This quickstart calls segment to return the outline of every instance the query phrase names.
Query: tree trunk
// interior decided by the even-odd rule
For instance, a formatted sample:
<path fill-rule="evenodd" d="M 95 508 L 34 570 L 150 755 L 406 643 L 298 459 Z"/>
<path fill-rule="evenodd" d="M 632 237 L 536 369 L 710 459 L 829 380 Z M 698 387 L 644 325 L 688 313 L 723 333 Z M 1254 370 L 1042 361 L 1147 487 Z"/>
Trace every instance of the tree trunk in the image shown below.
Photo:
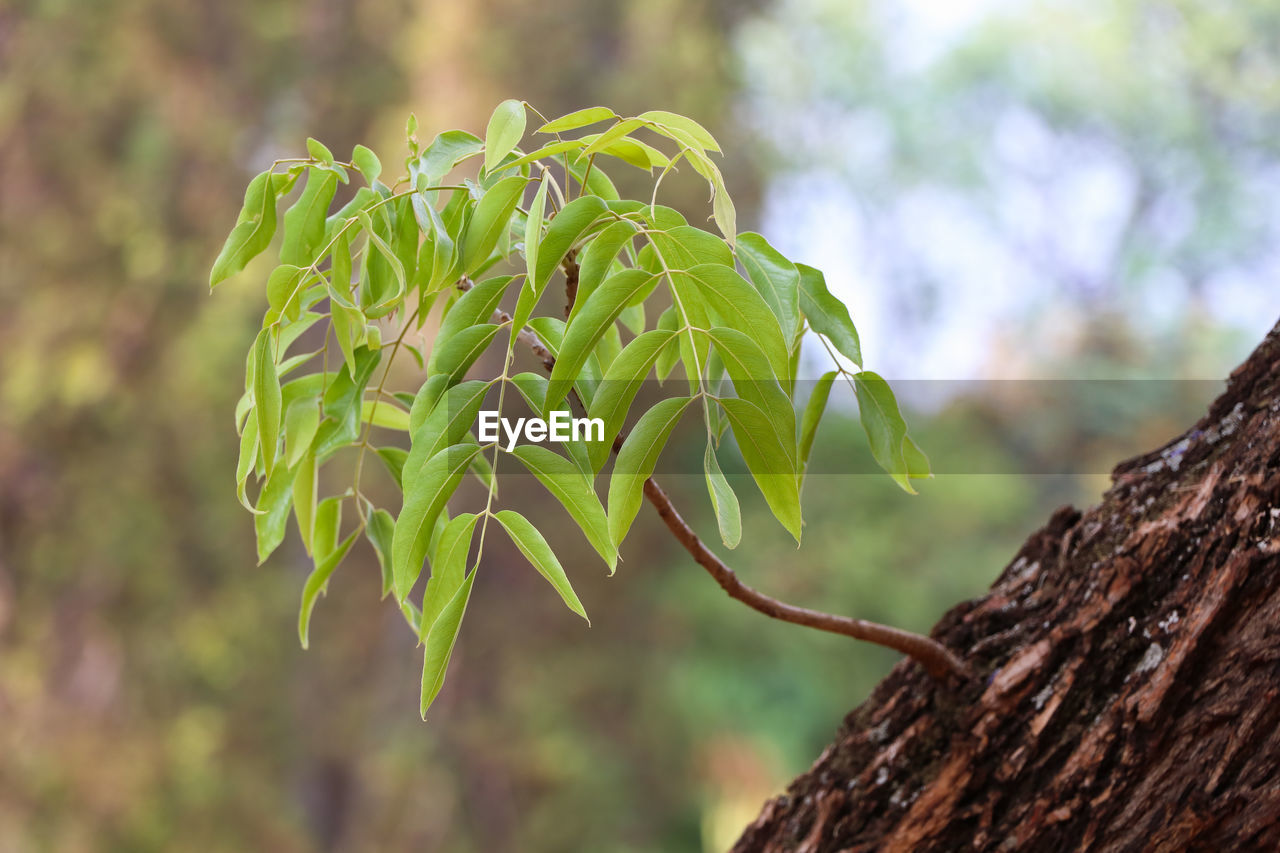
<path fill-rule="evenodd" d="M 736 851 L 1189 851 L 1280 850 L 1280 414 L 1280 331 L 1279 324 L 1239 369 L 1205 418 L 1176 442 L 1118 466 L 1101 504 L 1085 512 L 1062 507 L 1026 543 L 986 596 L 954 607 L 936 626 L 932 636 L 969 659 L 979 676 L 959 689 L 940 686 L 909 660 L 901 663 L 845 721 L 835 741 L 784 795 L 770 801 L 735 846 Z"/>

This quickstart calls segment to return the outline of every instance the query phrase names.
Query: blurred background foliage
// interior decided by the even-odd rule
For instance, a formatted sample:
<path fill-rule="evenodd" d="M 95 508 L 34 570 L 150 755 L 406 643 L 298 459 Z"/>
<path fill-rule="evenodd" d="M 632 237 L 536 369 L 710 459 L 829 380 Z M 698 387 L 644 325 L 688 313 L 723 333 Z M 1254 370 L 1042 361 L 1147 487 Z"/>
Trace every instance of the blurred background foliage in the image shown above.
<path fill-rule="evenodd" d="M 720 136 L 743 228 L 758 227 L 796 258 L 819 265 L 855 308 L 873 367 L 892 376 L 990 380 L 1024 376 L 1222 378 L 1280 313 L 1276 292 L 1280 15 L 1267 0 L 1126 0 L 1116 3 L 962 3 L 944 15 L 931 4 L 835 0 L 660 0 L 515 2 L 230 0 L 172 5 L 154 0 L 16 0 L 0 7 L 0 647 L 0 850 L 721 850 L 770 796 L 815 758 L 839 722 L 895 660 L 882 651 L 764 620 L 732 602 L 644 515 L 612 580 L 583 559 L 574 581 L 594 620 L 585 630 L 514 556 L 496 553 L 481 575 L 447 685 L 426 725 L 415 715 L 420 658 L 393 607 L 378 601 L 378 566 L 368 551 L 347 562 L 318 609 L 309 654 L 294 640 L 295 608 L 308 563 L 296 541 L 256 569 L 251 522 L 233 499 L 233 407 L 260 306 L 260 286 L 230 283 L 211 299 L 203 283 L 252 173 L 316 135 L 341 154 L 357 142 L 395 152 L 410 109 L 425 129 L 480 128 L 497 100 L 521 96 L 549 115 L 600 102 L 628 113 L 659 106 L 696 116 Z M 1088 387 L 1064 406 L 1040 406 L 1041 383 L 951 383 L 919 400 L 912 433 L 938 459 L 964 459 L 909 499 L 884 478 L 820 473 L 806 483 L 807 541 L 796 552 L 759 501 L 745 500 L 747 541 L 731 558 L 748 581 L 786 600 L 926 630 L 948 606 L 983 589 L 1056 504 L 1094 500 L 1115 460 L 1176 434 L 1214 389 L 1202 383 Z M 868 454 L 849 409 L 824 425 L 814 459 L 855 460 Z M 667 483 L 702 530 L 714 530 L 700 479 L 674 476 Z M 694 214 L 706 198 L 675 183 L 667 201 Z"/>

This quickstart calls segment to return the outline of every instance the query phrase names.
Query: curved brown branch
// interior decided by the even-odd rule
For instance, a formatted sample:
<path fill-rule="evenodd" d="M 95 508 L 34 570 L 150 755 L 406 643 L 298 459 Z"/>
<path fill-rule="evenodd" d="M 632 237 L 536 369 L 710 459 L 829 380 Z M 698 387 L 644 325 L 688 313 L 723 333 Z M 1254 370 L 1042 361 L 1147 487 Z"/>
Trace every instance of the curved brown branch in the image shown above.
<path fill-rule="evenodd" d="M 743 583 L 732 569 L 709 549 L 677 511 L 667 494 L 653 478 L 649 477 L 644 484 L 644 494 L 674 537 L 705 570 L 716 580 L 729 596 L 767 616 L 786 622 L 846 636 L 899 651 L 920 663 L 930 675 L 939 680 L 957 679 L 967 681 L 972 672 L 963 660 L 942 644 L 926 636 L 870 621 L 836 615 L 783 603 Z M 554 367 L 555 358 L 531 329 L 525 328 L 517 332 L 517 340 L 529 347 L 549 373 Z M 500 323 L 512 322 L 512 316 L 498 309 L 493 318 Z M 626 437 L 621 434 L 613 441 L 612 452 L 617 455 Z M 569 395 L 580 410 L 584 408 L 575 389 Z M 470 289 L 471 283 L 465 279 L 458 284 L 461 289 Z"/>

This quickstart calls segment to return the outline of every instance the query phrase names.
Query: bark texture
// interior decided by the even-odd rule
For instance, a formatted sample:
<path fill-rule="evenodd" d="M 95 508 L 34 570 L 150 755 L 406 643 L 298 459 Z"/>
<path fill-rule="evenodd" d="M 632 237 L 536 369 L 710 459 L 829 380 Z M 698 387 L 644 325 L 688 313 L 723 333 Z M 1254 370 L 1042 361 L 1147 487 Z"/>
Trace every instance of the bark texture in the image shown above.
<path fill-rule="evenodd" d="M 911 661 L 903 661 L 853 714 L 811 769 L 765 807 L 736 845 L 736 851 L 1193 851 L 1280 850 L 1280 401 L 1280 330 L 1278 325 L 1229 382 L 1206 416 L 1180 439 L 1117 467 L 1101 504 L 1085 512 L 1062 507 L 1028 540 L 986 596 L 954 607 L 935 628 L 932 636 L 967 658 L 980 676 L 959 689 L 940 686 Z"/>

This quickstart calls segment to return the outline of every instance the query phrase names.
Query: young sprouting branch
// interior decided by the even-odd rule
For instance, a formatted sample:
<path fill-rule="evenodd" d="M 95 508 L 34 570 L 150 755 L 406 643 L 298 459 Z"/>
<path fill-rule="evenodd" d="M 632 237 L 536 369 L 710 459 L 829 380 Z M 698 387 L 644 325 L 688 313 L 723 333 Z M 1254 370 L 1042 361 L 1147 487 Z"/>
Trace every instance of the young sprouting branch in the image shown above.
<path fill-rule="evenodd" d="M 652 476 L 644 482 L 644 494 L 673 536 L 693 558 L 695 562 L 707 571 L 730 597 L 767 616 L 786 622 L 846 636 L 901 652 L 921 664 L 931 676 L 941 681 L 951 678 L 968 681 L 972 671 L 961 658 L 940 643 L 926 636 L 870 621 L 836 615 L 784 603 L 765 594 L 742 582 L 734 571 L 707 547 L 679 513 L 666 493 Z M 555 365 L 555 358 L 531 328 L 518 330 L 517 339 L 529 348 L 549 374 Z M 511 316 L 499 309 L 494 312 L 495 323 L 511 322 Z M 612 451 L 616 456 L 625 441 L 625 435 L 621 434 L 614 439 Z M 582 409 L 582 403 L 575 390 L 569 394 L 572 403 Z M 458 285 L 461 290 L 469 290 L 472 283 L 464 278 Z M 569 262 L 565 267 L 574 271 L 576 280 L 577 263 Z"/>

